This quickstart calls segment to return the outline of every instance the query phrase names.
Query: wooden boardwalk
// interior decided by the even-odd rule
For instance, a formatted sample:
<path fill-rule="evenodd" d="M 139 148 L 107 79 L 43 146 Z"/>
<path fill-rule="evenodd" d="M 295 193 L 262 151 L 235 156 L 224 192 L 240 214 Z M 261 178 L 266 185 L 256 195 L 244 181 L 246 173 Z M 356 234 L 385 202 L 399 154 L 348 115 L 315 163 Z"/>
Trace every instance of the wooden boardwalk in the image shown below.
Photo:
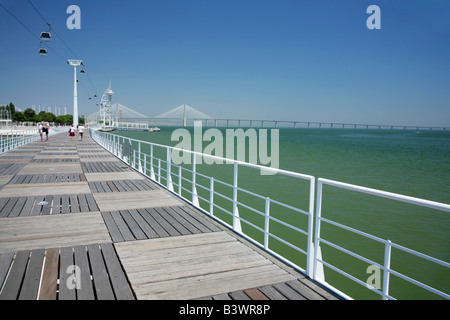
<path fill-rule="evenodd" d="M 339 298 L 271 257 L 186 203 L 130 168 L 99 146 L 86 133 L 83 141 L 71 141 L 66 133 L 51 136 L 48 142 L 34 142 L 0 155 L 0 299 L 80 300 L 89 299 L 159 299 L 281 300 L 292 299 L 299 300 L 310 299 L 319 300 Z"/>

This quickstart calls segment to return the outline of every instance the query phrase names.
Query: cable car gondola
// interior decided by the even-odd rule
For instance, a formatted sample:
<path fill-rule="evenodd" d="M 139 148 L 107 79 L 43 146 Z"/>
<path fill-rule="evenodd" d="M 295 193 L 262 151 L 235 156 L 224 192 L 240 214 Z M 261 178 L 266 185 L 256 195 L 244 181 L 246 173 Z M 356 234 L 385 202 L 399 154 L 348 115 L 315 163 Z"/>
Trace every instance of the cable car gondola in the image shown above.
<path fill-rule="evenodd" d="M 39 51 L 39 55 L 44 56 L 48 55 L 47 54 L 47 49 L 43 47 L 42 46 L 42 40 L 40 43 Z"/>
<path fill-rule="evenodd" d="M 83 69 L 81 69 L 80 72 L 80 74 L 85 74 L 85 70 Z"/>
<path fill-rule="evenodd" d="M 51 40 L 51 35 L 50 31 L 51 29 L 50 23 L 47 23 L 49 27 L 49 30 L 47 31 L 41 32 L 41 41 L 48 42 L 52 41 Z"/>

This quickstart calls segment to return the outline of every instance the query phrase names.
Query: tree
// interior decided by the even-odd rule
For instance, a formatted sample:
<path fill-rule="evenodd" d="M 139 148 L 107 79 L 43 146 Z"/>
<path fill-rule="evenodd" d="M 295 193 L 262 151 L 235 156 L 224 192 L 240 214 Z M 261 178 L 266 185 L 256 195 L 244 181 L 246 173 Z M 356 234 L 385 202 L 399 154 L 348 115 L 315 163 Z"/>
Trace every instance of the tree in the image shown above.
<path fill-rule="evenodd" d="M 10 111 L 12 116 L 13 115 L 15 115 L 13 114 L 17 111 L 15 111 L 15 107 L 13 103 L 11 101 L 7 107 Z"/>
<path fill-rule="evenodd" d="M 24 114 L 21 112 L 15 112 L 12 117 L 12 120 L 16 122 L 22 122 L 26 121 Z"/>
<path fill-rule="evenodd" d="M 27 108 L 23 113 L 23 114 L 25 117 L 25 121 L 35 121 L 36 117 L 35 118 L 36 114 L 35 111 L 33 109 L 29 108 Z"/>
<path fill-rule="evenodd" d="M 39 114 L 41 119 L 41 121 L 48 122 L 55 122 L 57 117 L 54 114 L 50 112 L 44 112 L 43 115 L 41 111 Z"/>

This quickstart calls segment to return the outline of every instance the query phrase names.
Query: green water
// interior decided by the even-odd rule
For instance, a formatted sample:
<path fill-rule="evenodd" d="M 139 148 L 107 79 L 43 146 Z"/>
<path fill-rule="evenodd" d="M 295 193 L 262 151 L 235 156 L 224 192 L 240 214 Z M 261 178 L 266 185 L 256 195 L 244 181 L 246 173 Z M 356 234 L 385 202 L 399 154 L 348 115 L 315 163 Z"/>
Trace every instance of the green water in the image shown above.
<path fill-rule="evenodd" d="M 279 168 L 310 175 L 406 195 L 450 204 L 450 131 L 382 130 L 326 129 L 281 129 L 279 131 Z M 449 239 L 450 221 L 448 213 L 325 186 L 324 192 L 322 216 L 351 227 L 445 261 L 450 261 Z M 240 168 L 238 178 L 240 187 L 264 196 L 307 210 L 309 197 L 307 182 L 280 176 L 261 176 L 258 170 Z M 450 274 L 447 269 L 393 248 L 391 268 L 446 293 L 450 291 Z M 325 239 L 383 265 L 384 245 L 374 242 L 327 224 L 322 224 L 321 236 Z M 322 243 L 322 257 L 326 261 L 359 279 L 365 283 L 370 275 L 367 271 L 369 264 L 344 254 Z M 379 299 L 379 295 L 325 267 L 325 280 L 351 297 L 359 299 Z M 438 299 L 439 297 L 392 275 L 389 294 L 398 299 Z M 163 127 L 159 133 L 124 131 L 117 131 L 113 133 L 141 140 L 168 145 L 176 145 L 179 141 L 170 141 L 173 128 Z M 272 223 L 270 232 L 306 250 L 306 237 L 280 224 Z M 271 205 L 271 215 L 306 230 L 307 218 L 277 205 Z M 232 184 L 233 177 L 231 165 L 203 165 L 197 167 L 199 172 Z M 305 256 L 276 240 L 271 239 L 269 247 L 305 269 L 306 265 Z M 264 201 L 239 191 L 238 200 L 264 212 Z M 263 228 L 265 219 L 244 208 L 239 208 L 241 216 Z M 262 233 L 244 224 L 243 231 L 262 243 L 263 239 Z M 231 198 L 231 189 L 216 183 L 215 190 Z M 215 196 L 215 202 L 227 210 L 232 211 L 230 202 Z M 230 217 L 214 207 L 215 214 L 232 225 Z M 199 195 L 209 199 L 209 193 L 198 187 Z M 209 180 L 199 177 L 197 183 L 209 186 Z M 200 205 L 209 211 L 209 204 L 201 200 Z M 190 198 L 189 194 L 183 190 L 183 196 Z M 183 181 L 184 187 L 190 188 L 189 184 Z M 210 142 L 203 142 L 204 149 Z M 224 137 L 226 129 L 220 129 Z M 160 156 L 165 158 L 165 154 L 161 151 Z M 183 176 L 188 177 L 187 171 Z"/>

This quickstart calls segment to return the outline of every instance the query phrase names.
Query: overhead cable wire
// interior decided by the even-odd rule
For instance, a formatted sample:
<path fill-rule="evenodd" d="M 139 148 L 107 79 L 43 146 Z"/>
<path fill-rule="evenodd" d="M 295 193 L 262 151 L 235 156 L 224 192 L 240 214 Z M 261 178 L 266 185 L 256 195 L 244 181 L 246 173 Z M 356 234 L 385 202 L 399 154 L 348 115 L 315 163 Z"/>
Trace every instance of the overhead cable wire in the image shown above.
<path fill-rule="evenodd" d="M 52 33 L 54 33 L 58 38 L 70 52 L 74 55 L 76 59 L 80 60 L 77 55 L 72 48 L 68 46 L 66 42 L 61 38 L 54 27 L 52 29 Z M 46 24 L 51 25 L 43 15 L 31 1 L 32 0 L 27 0 L 28 2 Z M 94 92 L 97 96 L 97 92 L 90 76 L 86 69 L 86 67 L 84 63 L 83 62 L 83 67 L 85 71 L 85 75 L 87 75 L 88 79 L 89 80 Z M 86 91 L 88 92 L 89 96 L 91 95 L 85 86 Z M 84 88 L 84 84 L 82 84 L 83 86 Z"/>
<path fill-rule="evenodd" d="M 52 31 L 64 45 L 75 57 L 76 59 L 80 60 L 76 54 L 67 44 L 59 35 L 55 29 L 54 27 L 52 30 Z M 38 14 L 46 24 L 50 25 L 50 24 L 44 17 L 40 12 L 33 4 L 31 1 L 32 0 L 27 0 L 28 2 Z"/>
<path fill-rule="evenodd" d="M 23 22 L 19 19 L 9 10 L 2 4 L 0 2 L 0 6 L 9 14 L 20 24 L 34 37 L 41 41 L 41 39 L 32 32 Z M 44 44 L 47 48 L 51 50 L 58 56 L 63 60 L 66 62 L 67 60 L 62 56 L 54 49 L 49 46 L 48 44 Z"/>

